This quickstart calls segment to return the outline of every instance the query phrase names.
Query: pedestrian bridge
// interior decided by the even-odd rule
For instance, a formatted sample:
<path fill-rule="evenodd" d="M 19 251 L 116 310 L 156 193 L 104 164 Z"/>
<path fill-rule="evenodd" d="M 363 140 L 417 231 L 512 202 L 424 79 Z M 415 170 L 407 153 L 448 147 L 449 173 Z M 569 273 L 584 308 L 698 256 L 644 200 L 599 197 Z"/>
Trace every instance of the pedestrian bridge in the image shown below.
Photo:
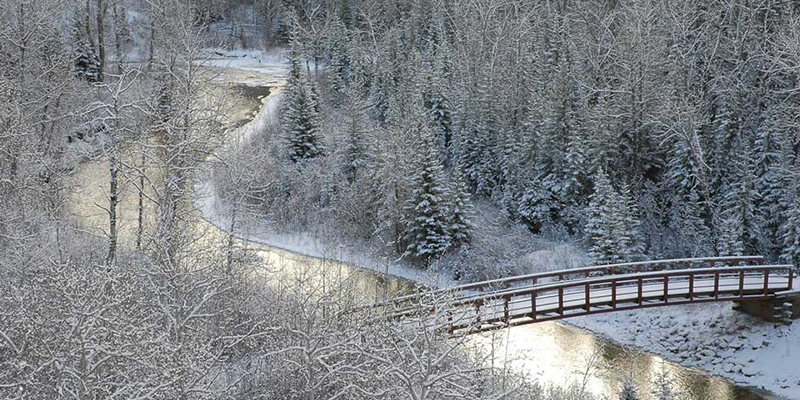
<path fill-rule="evenodd" d="M 370 311 L 365 319 L 386 318 L 413 321 L 423 321 L 426 326 L 451 332 L 472 333 L 507 327 L 595 314 L 643 308 L 726 301 L 744 302 L 769 300 L 793 288 L 793 265 L 765 265 L 764 257 L 756 256 L 676 259 L 617 264 L 531 274 L 475 283 L 394 298 L 388 301 L 361 308 L 353 312 Z"/>

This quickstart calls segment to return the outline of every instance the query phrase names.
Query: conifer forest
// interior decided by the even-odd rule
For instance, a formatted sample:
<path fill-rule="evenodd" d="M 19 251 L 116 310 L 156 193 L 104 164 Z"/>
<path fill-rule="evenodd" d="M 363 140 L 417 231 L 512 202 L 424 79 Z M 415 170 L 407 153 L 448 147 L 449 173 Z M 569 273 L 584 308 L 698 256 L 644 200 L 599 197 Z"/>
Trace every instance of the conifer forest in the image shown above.
<path fill-rule="evenodd" d="M 705 257 L 763 256 L 763 264 L 788 268 L 790 280 L 800 264 L 800 0 L 0 0 L 0 399 L 398 399 L 665 400 L 800 398 L 800 328 L 790 318 L 800 299 L 776 301 L 783 323 L 766 323 L 722 302 L 584 316 L 520 327 L 506 326 L 488 333 L 454 334 L 432 326 L 432 315 L 459 301 L 458 285 L 590 266 Z M 409 295 L 420 312 L 381 309 Z"/>

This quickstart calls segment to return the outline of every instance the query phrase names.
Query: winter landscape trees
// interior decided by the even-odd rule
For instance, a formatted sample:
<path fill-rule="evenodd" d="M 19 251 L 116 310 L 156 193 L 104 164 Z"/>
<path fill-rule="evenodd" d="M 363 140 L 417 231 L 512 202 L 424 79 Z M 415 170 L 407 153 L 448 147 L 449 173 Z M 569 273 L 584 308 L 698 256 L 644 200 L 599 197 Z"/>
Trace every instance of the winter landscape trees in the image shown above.
<path fill-rule="evenodd" d="M 433 134 L 439 164 L 445 176 L 462 175 L 477 202 L 506 213 L 509 224 L 522 223 L 534 233 L 555 234 L 586 245 L 596 262 L 712 254 L 766 254 L 773 259 L 793 259 L 794 224 L 790 221 L 796 192 L 798 149 L 793 117 L 797 112 L 795 59 L 797 7 L 787 2 L 748 4 L 733 0 L 718 2 L 634 2 L 573 4 L 560 1 L 535 3 L 486 1 L 464 3 L 441 0 L 428 2 L 333 4 L 310 12 L 301 1 L 288 7 L 291 15 L 307 15 L 288 25 L 296 57 L 329 68 L 304 72 L 302 80 L 319 81 L 318 125 L 304 129 L 302 120 L 284 128 L 287 132 L 308 131 L 331 148 L 341 145 L 335 132 L 342 110 L 336 99 L 344 89 L 367 101 L 369 120 L 370 163 L 362 169 L 380 174 L 381 166 L 392 165 L 391 175 L 375 186 L 374 202 L 390 206 L 391 212 L 378 210 L 375 233 L 399 255 L 416 248 L 412 214 L 389 216 L 421 193 L 423 181 L 412 177 L 421 152 L 408 151 L 413 145 L 410 124 L 424 124 Z M 394 141 L 405 141 L 393 154 L 381 153 Z M 329 40 L 319 41 L 307 32 L 327 32 Z M 446 235 L 431 233 L 429 246 L 445 248 L 434 244 Z M 354 15 L 351 23 L 344 25 L 342 15 Z M 287 109 L 295 107 L 287 94 Z"/>
<path fill-rule="evenodd" d="M 0 3 L 0 282 L 0 398 L 481 398 L 565 398 L 565 393 L 547 394 L 483 363 L 482 355 L 423 329 L 344 323 L 338 318 L 360 290 L 351 276 L 322 283 L 311 266 L 290 277 L 279 275 L 236 235 L 249 224 L 265 223 L 277 231 L 310 232 L 326 230 L 329 239 L 420 268 L 443 268 L 462 280 L 510 275 L 536 242 L 558 240 L 579 245 L 597 264 L 647 258 L 762 253 L 771 259 L 800 264 L 800 152 L 798 87 L 800 66 L 800 9 L 789 1 L 636 1 L 594 2 L 499 0 L 458 1 L 298 0 L 6 0 Z M 247 47 L 284 52 L 289 62 L 278 115 L 264 120 L 260 130 L 225 153 L 218 151 L 234 127 L 229 100 L 238 94 L 206 60 Z M 223 233 L 200 218 L 198 189 L 209 175 L 232 212 Z M 217 171 L 205 170 L 214 158 Z"/>

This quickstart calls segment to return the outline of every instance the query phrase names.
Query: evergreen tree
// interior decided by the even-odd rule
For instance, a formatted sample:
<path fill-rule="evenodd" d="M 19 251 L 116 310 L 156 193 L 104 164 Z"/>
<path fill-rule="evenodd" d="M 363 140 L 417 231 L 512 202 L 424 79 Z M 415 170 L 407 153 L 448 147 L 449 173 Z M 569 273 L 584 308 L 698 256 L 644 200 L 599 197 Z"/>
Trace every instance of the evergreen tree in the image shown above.
<path fill-rule="evenodd" d="M 354 182 L 360 172 L 366 168 L 369 163 L 369 156 L 367 146 L 367 140 L 368 136 L 367 125 L 366 104 L 359 91 L 352 85 L 346 88 L 344 92 L 344 100 L 343 109 L 346 120 L 346 141 L 344 144 L 344 174 L 350 183 Z"/>
<path fill-rule="evenodd" d="M 342 23 L 336 16 L 331 23 L 330 33 L 327 36 L 327 57 L 329 90 L 332 96 L 332 103 L 338 104 L 339 97 L 345 86 L 349 82 L 351 77 L 350 66 L 350 57 L 348 53 L 348 43 L 347 32 Z"/>
<path fill-rule="evenodd" d="M 627 378 L 623 381 L 622 390 L 619 395 L 619 400 L 639 400 L 640 398 L 638 394 L 638 391 L 634 382 L 631 379 Z"/>
<path fill-rule="evenodd" d="M 290 67 L 287 82 L 284 88 L 285 94 L 282 116 L 283 124 L 287 142 L 287 155 L 292 162 L 299 162 L 315 158 L 323 153 L 324 148 L 319 130 L 319 108 L 314 82 L 301 69 L 296 53 L 292 51 L 289 56 Z"/>
<path fill-rule="evenodd" d="M 472 238 L 472 233 L 474 228 L 470 219 L 472 208 L 470 201 L 470 196 L 463 178 L 460 173 L 455 173 L 452 179 L 450 191 L 453 195 L 451 207 L 451 215 L 450 234 L 452 238 L 452 247 L 457 248 L 464 244 L 469 243 Z"/>
<path fill-rule="evenodd" d="M 764 232 L 763 241 L 766 254 L 772 256 L 779 255 L 782 242 L 779 232 L 780 226 L 786 219 L 787 205 L 783 202 L 787 195 L 787 182 L 783 182 L 780 146 L 778 139 L 780 122 L 776 112 L 772 106 L 768 111 L 765 119 L 756 133 L 755 146 L 755 160 L 756 190 L 759 196 L 756 211 L 763 222 Z"/>
<path fill-rule="evenodd" d="M 691 189 L 685 199 L 679 198 L 675 198 L 672 205 L 672 216 L 670 222 L 670 226 L 676 233 L 678 239 L 677 250 L 678 256 L 684 257 L 689 256 L 694 257 L 698 257 L 714 253 L 711 230 L 702 216 L 703 206 L 699 195 L 696 190 Z"/>
<path fill-rule="evenodd" d="M 656 400 L 674 400 L 677 396 L 673 388 L 672 381 L 669 374 L 666 370 L 661 370 L 657 375 L 654 384 L 653 395 Z"/>
<path fill-rule="evenodd" d="M 594 189 L 589 206 L 589 220 L 587 224 L 586 232 L 591 245 L 590 254 L 594 262 L 602 264 L 629 261 L 638 257 L 641 252 L 641 248 L 637 237 L 638 223 L 633 206 L 633 201 L 626 191 L 621 193 L 614 189 L 604 171 L 600 170 L 595 176 Z"/>
<path fill-rule="evenodd" d="M 73 42 L 72 58 L 73 60 L 73 73 L 80 78 L 90 82 L 100 82 L 100 60 L 95 51 L 88 38 L 88 33 L 85 32 L 80 22 L 77 18 L 73 18 L 72 36 Z"/>
<path fill-rule="evenodd" d="M 424 74 L 425 78 L 422 90 L 425 107 L 428 111 L 430 116 L 437 141 L 444 148 L 449 148 L 452 140 L 452 125 L 451 106 L 450 101 L 447 95 L 447 86 L 445 80 L 449 73 L 447 61 L 445 58 L 445 49 L 432 47 L 427 51 L 432 54 L 433 59 Z M 443 44 L 438 47 L 443 47 Z"/>
<path fill-rule="evenodd" d="M 756 206 L 760 198 L 756 188 L 756 179 L 749 145 L 739 142 L 730 155 L 727 162 L 730 166 L 731 170 L 725 178 L 720 193 L 721 198 L 717 224 L 718 234 L 718 253 L 724 255 L 762 254 L 764 233 L 763 222 Z"/>
<path fill-rule="evenodd" d="M 527 184 L 524 192 L 521 198 L 517 213 L 519 217 L 528 227 L 534 233 L 539 233 L 543 226 L 552 221 L 551 216 L 552 210 L 550 206 L 554 202 L 552 194 L 536 177 Z"/>
<path fill-rule="evenodd" d="M 427 262 L 445 253 L 453 244 L 453 239 L 450 233 L 452 221 L 447 199 L 448 195 L 444 180 L 443 170 L 430 128 L 426 126 L 421 130 L 415 174 L 412 179 L 413 183 L 411 196 L 405 207 L 407 215 L 405 232 L 406 254 Z"/>
<path fill-rule="evenodd" d="M 781 258 L 784 262 L 790 263 L 796 266 L 800 265 L 800 194 L 796 193 L 794 195 L 795 199 L 789 211 L 787 219 L 781 227 L 781 235 L 783 243 L 783 250 Z"/>

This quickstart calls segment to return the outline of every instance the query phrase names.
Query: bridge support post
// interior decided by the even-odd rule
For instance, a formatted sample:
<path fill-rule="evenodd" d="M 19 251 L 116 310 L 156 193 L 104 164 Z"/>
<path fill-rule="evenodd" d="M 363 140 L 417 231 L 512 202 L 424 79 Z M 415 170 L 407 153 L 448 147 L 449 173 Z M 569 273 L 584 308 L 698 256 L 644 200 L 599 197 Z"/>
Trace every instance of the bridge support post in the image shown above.
<path fill-rule="evenodd" d="M 637 282 L 638 288 L 638 299 L 637 301 L 639 306 L 643 306 L 643 280 L 642 278 L 638 278 Z"/>
<path fill-rule="evenodd" d="M 504 320 L 506 324 L 508 324 L 510 320 L 510 316 L 509 307 L 510 297 L 506 296 L 502 299 L 504 299 Z"/>
<path fill-rule="evenodd" d="M 589 312 L 591 307 L 590 304 L 590 284 L 586 282 L 585 289 L 585 309 L 588 313 Z"/>
<path fill-rule="evenodd" d="M 617 295 L 616 297 L 617 288 L 616 281 L 612 281 L 611 290 L 611 297 L 612 309 L 616 309 L 617 307 Z"/>

